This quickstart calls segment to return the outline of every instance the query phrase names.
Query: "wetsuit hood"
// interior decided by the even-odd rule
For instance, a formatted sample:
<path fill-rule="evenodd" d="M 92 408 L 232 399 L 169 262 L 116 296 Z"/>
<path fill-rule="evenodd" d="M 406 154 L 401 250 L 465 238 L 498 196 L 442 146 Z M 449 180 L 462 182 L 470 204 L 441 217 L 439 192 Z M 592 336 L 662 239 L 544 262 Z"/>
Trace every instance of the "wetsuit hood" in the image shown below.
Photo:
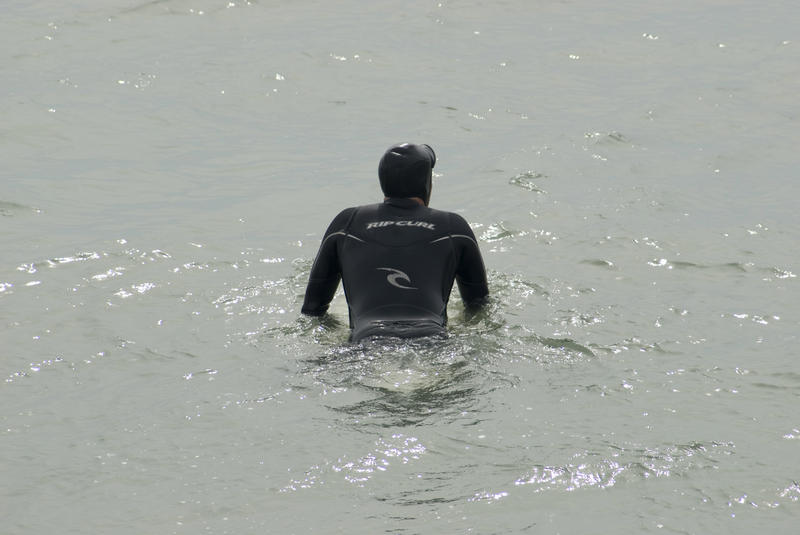
<path fill-rule="evenodd" d="M 418 145 L 407 143 L 403 143 L 391 146 L 381 158 L 378 171 L 381 188 L 386 197 L 420 197 L 428 205 L 430 198 L 432 186 L 432 170 L 436 161 L 436 156 L 432 148 L 425 144 Z"/>

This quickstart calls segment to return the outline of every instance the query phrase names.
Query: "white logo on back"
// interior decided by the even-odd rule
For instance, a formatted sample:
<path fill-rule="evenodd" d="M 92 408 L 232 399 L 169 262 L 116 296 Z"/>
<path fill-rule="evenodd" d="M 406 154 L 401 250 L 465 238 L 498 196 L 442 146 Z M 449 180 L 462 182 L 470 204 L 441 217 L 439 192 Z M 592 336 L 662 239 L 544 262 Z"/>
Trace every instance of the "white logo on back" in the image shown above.
<path fill-rule="evenodd" d="M 387 282 L 392 285 L 398 288 L 403 289 L 417 289 L 419 288 L 403 285 L 397 281 L 399 279 L 404 280 L 407 284 L 411 284 L 410 277 L 405 273 L 397 269 L 393 268 L 384 267 L 380 267 L 376 269 L 389 272 L 389 275 L 387 275 Z"/>
<path fill-rule="evenodd" d="M 366 229 L 383 228 L 391 226 L 406 227 L 419 227 L 431 230 L 435 230 L 435 224 L 423 221 L 413 220 L 403 220 L 395 221 L 389 220 L 391 221 L 379 221 L 371 222 L 366 225 Z"/>

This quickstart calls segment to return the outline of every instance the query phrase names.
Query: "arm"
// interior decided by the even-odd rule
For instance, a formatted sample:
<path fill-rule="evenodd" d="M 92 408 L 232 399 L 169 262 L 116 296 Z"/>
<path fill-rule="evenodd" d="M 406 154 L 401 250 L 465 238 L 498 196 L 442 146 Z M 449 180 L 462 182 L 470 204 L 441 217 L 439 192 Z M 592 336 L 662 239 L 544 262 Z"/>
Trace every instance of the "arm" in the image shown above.
<path fill-rule="evenodd" d="M 338 232 L 342 231 L 350 215 L 351 208 L 340 213 L 330 224 L 324 236 L 318 253 L 311 270 L 301 311 L 304 314 L 314 316 L 322 316 L 327 310 L 341 279 L 341 273 L 338 255 L 338 243 L 341 236 Z"/>
<path fill-rule="evenodd" d="M 476 309 L 481 307 L 487 300 L 489 293 L 486 272 L 478 244 L 473 232 L 465 220 L 460 216 L 453 214 L 453 235 L 457 249 L 456 281 L 464 304 L 468 309 Z"/>

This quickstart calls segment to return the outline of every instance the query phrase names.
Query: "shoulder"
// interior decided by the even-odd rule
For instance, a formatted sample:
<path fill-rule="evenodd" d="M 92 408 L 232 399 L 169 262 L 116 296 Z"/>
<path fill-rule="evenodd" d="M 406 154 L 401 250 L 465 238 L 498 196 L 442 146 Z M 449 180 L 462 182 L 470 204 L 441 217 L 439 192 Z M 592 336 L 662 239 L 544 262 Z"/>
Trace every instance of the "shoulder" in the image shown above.
<path fill-rule="evenodd" d="M 477 239 L 470 225 L 464 217 L 454 212 L 440 211 L 447 218 L 450 235 L 454 238 L 457 238 L 455 243 L 456 243 L 460 246 L 464 246 L 471 244 L 477 247 L 478 245 Z"/>
<path fill-rule="evenodd" d="M 369 205 L 363 205 L 346 208 L 340 211 L 332 220 L 325 234 L 330 234 L 342 231 L 349 227 L 353 227 L 353 223 L 375 215 L 381 204 L 371 204 Z"/>
<path fill-rule="evenodd" d="M 368 204 L 344 209 L 336 218 L 343 218 L 345 223 L 352 221 L 362 221 L 366 218 L 376 217 L 381 209 L 382 204 Z"/>
<path fill-rule="evenodd" d="M 463 216 L 454 212 L 450 212 L 451 222 L 452 220 L 453 224 L 463 228 L 470 228 L 469 224 Z"/>
<path fill-rule="evenodd" d="M 464 217 L 457 213 L 448 211 L 431 209 L 434 212 L 441 218 L 446 218 L 450 224 L 451 230 L 453 233 L 472 231 L 469 224 Z"/>
<path fill-rule="evenodd" d="M 360 207 L 350 207 L 342 210 L 334 217 L 331 223 L 331 227 L 339 227 L 344 226 L 347 222 L 352 216 Z"/>
<path fill-rule="evenodd" d="M 351 207 L 340 211 L 331 221 L 326 230 L 323 241 L 327 241 L 331 236 L 343 230 L 351 219 L 354 213 L 357 209 L 357 207 Z"/>

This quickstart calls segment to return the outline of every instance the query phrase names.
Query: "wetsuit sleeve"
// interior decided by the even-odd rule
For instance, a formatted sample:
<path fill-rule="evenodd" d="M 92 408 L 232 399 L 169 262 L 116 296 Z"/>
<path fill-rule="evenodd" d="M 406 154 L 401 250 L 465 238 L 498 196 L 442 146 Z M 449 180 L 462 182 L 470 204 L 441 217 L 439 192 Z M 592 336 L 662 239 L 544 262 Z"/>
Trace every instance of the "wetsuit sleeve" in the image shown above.
<path fill-rule="evenodd" d="M 467 308 L 478 308 L 484 304 L 489 294 L 485 268 L 478 244 L 473 232 L 466 221 L 460 216 L 452 213 L 452 234 L 457 251 L 456 281 L 463 301 Z"/>
<path fill-rule="evenodd" d="M 301 312 L 306 315 L 321 316 L 326 312 L 341 280 L 341 269 L 338 254 L 338 243 L 344 232 L 345 227 L 350 218 L 353 209 L 347 209 L 336 216 L 326 231 L 310 273 Z"/>

